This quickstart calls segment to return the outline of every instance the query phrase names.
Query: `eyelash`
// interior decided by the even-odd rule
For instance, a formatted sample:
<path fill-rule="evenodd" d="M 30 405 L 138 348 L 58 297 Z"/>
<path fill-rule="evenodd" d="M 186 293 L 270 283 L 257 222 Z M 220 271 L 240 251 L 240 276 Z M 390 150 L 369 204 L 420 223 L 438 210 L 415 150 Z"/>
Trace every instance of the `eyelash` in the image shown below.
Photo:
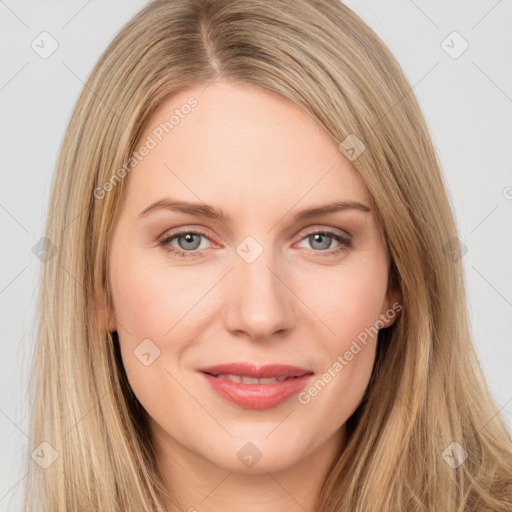
<path fill-rule="evenodd" d="M 319 234 L 326 235 L 340 243 L 339 247 L 319 251 L 311 249 L 315 254 L 313 256 L 335 255 L 352 247 L 352 243 L 351 239 L 342 236 L 338 233 L 323 229 L 315 229 L 306 233 L 302 236 L 301 241 L 315 234 Z M 169 253 L 172 253 L 179 258 L 189 258 L 193 259 L 197 256 L 201 257 L 205 255 L 198 248 L 194 251 L 184 251 L 170 245 L 170 242 L 174 239 L 182 235 L 188 234 L 199 235 L 209 239 L 209 238 L 204 232 L 189 230 L 187 231 L 180 231 L 167 236 L 160 241 L 160 245 Z"/>

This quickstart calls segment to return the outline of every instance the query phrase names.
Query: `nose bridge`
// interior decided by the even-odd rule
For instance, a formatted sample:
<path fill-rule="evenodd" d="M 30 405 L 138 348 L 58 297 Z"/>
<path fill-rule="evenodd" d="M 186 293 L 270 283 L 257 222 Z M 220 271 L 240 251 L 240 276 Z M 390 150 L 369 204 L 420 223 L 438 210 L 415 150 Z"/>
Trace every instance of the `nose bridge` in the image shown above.
<path fill-rule="evenodd" d="M 226 325 L 229 330 L 245 331 L 251 338 L 261 338 L 270 337 L 273 333 L 291 328 L 293 321 L 293 296 L 285 285 L 286 281 L 286 273 L 275 252 L 271 246 L 265 247 L 252 237 L 247 237 L 236 249 L 235 259 L 230 284 L 230 298 L 227 305 Z"/>

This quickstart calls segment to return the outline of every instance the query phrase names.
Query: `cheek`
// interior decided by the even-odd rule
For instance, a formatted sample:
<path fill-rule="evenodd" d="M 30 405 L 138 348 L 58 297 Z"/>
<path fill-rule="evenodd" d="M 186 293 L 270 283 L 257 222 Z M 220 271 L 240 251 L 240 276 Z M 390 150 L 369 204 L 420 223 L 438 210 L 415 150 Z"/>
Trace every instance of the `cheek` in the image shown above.
<path fill-rule="evenodd" d="M 344 350 L 345 345 L 367 329 L 374 327 L 383 310 L 387 286 L 387 263 L 384 257 L 380 258 L 375 256 L 373 258 L 361 259 L 353 264 L 334 269 L 331 273 L 318 274 L 306 280 L 301 278 L 303 285 L 303 296 L 314 311 L 320 313 L 318 317 L 328 330 L 331 349 Z"/>
<path fill-rule="evenodd" d="M 114 304 L 116 319 L 119 323 L 119 327 L 135 339 L 141 338 L 150 338 L 161 339 L 179 324 L 207 290 L 207 286 L 202 284 L 189 272 L 174 272 L 170 274 L 168 266 L 160 262 L 156 264 L 145 256 L 143 252 L 134 252 L 122 259 L 118 259 L 119 264 L 111 269 L 112 292 L 115 299 Z"/>
<path fill-rule="evenodd" d="M 156 263 L 154 257 L 149 259 L 147 251 L 134 250 L 122 258 L 117 255 L 116 265 L 111 266 L 111 283 L 122 358 L 129 382 L 138 399 L 150 413 L 161 414 L 161 394 L 163 390 L 181 406 L 186 407 L 187 401 L 178 382 L 182 378 L 176 374 L 177 382 L 172 377 L 181 363 L 183 355 L 194 342 L 202 325 L 198 316 L 201 307 L 208 307 L 208 300 L 203 299 L 211 286 L 209 279 L 200 280 L 197 275 L 197 269 L 184 267 L 178 271 L 172 270 L 162 257 Z"/>
<path fill-rule="evenodd" d="M 356 338 L 361 333 L 375 326 L 381 312 L 386 289 L 372 280 L 367 283 L 363 281 L 353 282 L 344 282 L 336 291 L 332 290 L 325 298 L 325 320 L 334 332 L 334 337 L 342 342 Z"/>
<path fill-rule="evenodd" d="M 111 283 L 122 361 L 131 387 L 137 398 L 150 415 L 158 417 L 166 410 L 162 403 L 163 390 L 169 396 L 173 396 L 173 403 L 180 408 L 186 407 L 186 403 L 179 400 L 182 395 L 180 387 L 171 376 L 174 371 L 172 362 L 179 359 L 188 342 L 187 335 L 183 330 L 186 325 L 186 314 L 193 297 L 184 297 L 190 287 L 184 286 L 179 274 L 171 279 L 164 277 L 167 271 L 160 265 L 148 260 L 141 251 L 134 250 L 129 253 L 115 259 L 117 265 L 111 265 Z M 172 337 L 172 343 L 163 343 L 166 332 L 168 337 Z"/>
<path fill-rule="evenodd" d="M 355 388 L 366 385 L 367 380 L 370 376 L 374 360 L 378 328 L 376 324 L 380 314 L 384 291 L 376 290 L 373 286 L 365 287 L 364 282 L 348 283 L 324 297 L 325 303 L 325 314 L 322 318 L 332 334 L 323 338 L 323 347 L 328 357 L 326 370 L 331 374 L 342 375 L 346 389 Z M 350 374 L 350 380 L 345 378 Z"/>
<path fill-rule="evenodd" d="M 309 404 L 324 411 L 320 414 L 330 415 L 333 422 L 345 421 L 358 406 L 368 385 L 374 364 L 380 316 L 382 312 L 387 286 L 387 262 L 384 255 L 381 259 L 375 256 L 371 259 L 359 260 L 356 264 L 337 269 L 330 274 L 319 278 L 304 280 L 303 296 L 308 298 L 307 302 L 315 305 L 311 309 L 322 312 L 318 316 L 321 321 L 323 336 L 317 336 L 316 345 L 325 354 L 323 371 L 312 384 L 299 398 L 301 404 Z M 307 296 L 306 289 L 315 290 Z"/>

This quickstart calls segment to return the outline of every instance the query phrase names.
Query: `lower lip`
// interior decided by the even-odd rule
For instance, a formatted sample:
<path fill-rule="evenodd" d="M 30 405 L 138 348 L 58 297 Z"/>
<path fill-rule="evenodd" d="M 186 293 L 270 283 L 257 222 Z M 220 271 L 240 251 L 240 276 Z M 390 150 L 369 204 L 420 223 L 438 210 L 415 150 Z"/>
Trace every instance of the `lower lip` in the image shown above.
<path fill-rule="evenodd" d="M 293 396 L 300 392 L 306 385 L 313 374 L 308 374 L 301 377 L 292 378 L 285 381 L 265 384 L 250 384 L 238 383 L 225 379 L 221 379 L 205 373 L 201 372 L 213 389 L 217 393 L 230 402 L 247 409 L 265 409 L 275 407 L 283 403 Z"/>

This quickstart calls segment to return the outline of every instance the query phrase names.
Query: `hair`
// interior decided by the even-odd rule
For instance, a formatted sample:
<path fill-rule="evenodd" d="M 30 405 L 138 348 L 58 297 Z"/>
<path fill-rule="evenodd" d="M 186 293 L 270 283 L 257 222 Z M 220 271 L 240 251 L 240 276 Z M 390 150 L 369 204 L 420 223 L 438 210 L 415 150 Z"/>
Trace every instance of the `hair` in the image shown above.
<path fill-rule="evenodd" d="M 44 470 L 27 457 L 25 509 L 32 511 L 38 502 L 44 511 L 165 511 L 163 496 L 169 496 L 159 470 L 148 427 L 147 414 L 132 392 L 121 360 L 117 333 L 110 334 L 98 319 L 98 296 L 112 309 L 108 272 L 109 245 L 128 177 L 119 180 L 101 199 L 95 193 L 130 159 L 153 112 L 164 100 L 181 91 L 219 79 L 243 86 L 253 85 L 283 97 L 311 115 L 338 144 L 354 134 L 366 148 L 351 164 L 366 185 L 390 255 L 390 286 L 400 290 L 403 309 L 393 325 L 380 331 L 374 369 L 361 404 L 347 422 L 347 443 L 337 455 L 319 491 L 315 510 L 323 512 L 411 511 L 510 511 L 512 507 L 512 442 L 484 379 L 473 348 L 468 323 L 462 264 L 453 215 L 429 132 L 412 89 L 395 58 L 381 40 L 355 13 L 337 0 L 157 0 L 149 3 L 122 28 L 97 62 L 76 103 L 56 163 L 45 235 L 58 248 L 54 256 L 42 265 L 38 303 L 37 336 L 30 383 L 32 449 L 46 440 L 59 456 Z M 465 449 L 468 458 L 455 469 L 443 459 L 443 452 L 455 441 Z"/>

